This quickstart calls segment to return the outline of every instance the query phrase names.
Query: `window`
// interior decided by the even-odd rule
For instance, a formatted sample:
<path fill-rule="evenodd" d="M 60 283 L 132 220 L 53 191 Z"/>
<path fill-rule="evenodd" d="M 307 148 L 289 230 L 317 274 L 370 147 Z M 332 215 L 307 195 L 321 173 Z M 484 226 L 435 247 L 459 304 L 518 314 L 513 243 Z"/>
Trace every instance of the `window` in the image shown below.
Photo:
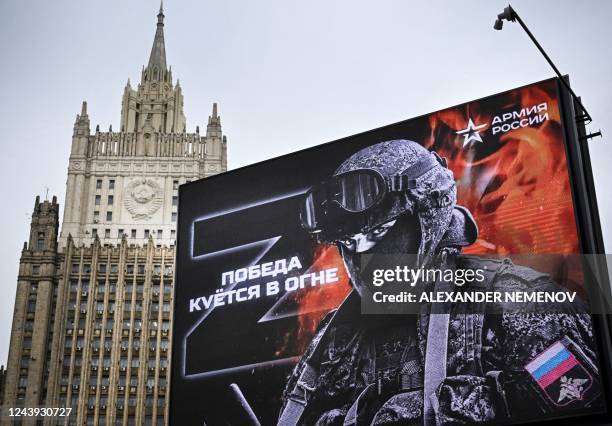
<path fill-rule="evenodd" d="M 131 232 L 131 238 L 136 238 L 136 229 L 132 229 Z"/>
<path fill-rule="evenodd" d="M 40 265 L 33 265 L 32 271 L 32 275 L 40 275 Z"/>
<path fill-rule="evenodd" d="M 109 205 L 113 205 L 114 200 L 114 196 L 112 195 L 108 195 L 107 204 Z"/>
<path fill-rule="evenodd" d="M 106 230 L 105 228 L 105 238 L 110 238 L 111 232 L 111 230 L 107 228 Z"/>
<path fill-rule="evenodd" d="M 172 198 L 172 206 L 177 206 L 178 204 L 178 196 L 174 195 Z"/>
<path fill-rule="evenodd" d="M 95 205 L 98 206 L 99 206 L 101 201 L 101 197 L 100 195 L 96 195 L 95 198 Z"/>
<path fill-rule="evenodd" d="M 173 190 L 177 190 L 179 185 L 179 181 L 177 180 L 173 180 Z"/>
<path fill-rule="evenodd" d="M 30 300 L 29 302 L 28 300 L 27 312 L 30 313 L 34 313 L 36 308 L 36 301 L 34 301 Z"/>
<path fill-rule="evenodd" d="M 148 229 L 145 229 L 144 232 L 144 238 L 149 238 L 150 232 Z"/>
<path fill-rule="evenodd" d="M 161 229 L 157 230 L 157 238 L 161 239 L 162 237 L 163 239 L 163 231 L 164 230 Z"/>
<path fill-rule="evenodd" d="M 115 185 L 115 181 L 116 180 L 113 179 L 109 180 L 109 188 L 110 190 L 114 189 Z"/>
<path fill-rule="evenodd" d="M 107 264 L 103 263 L 99 263 L 101 264 L 98 264 L 98 271 L 101 273 L 106 273 L 107 268 Z"/>
<path fill-rule="evenodd" d="M 97 235 L 97 230 L 96 228 L 92 228 L 92 237 L 98 236 Z"/>
<path fill-rule="evenodd" d="M 177 220 L 177 212 L 172 212 L 172 214 L 171 218 L 172 222 L 176 222 Z"/>
<path fill-rule="evenodd" d="M 176 238 L 176 232 L 175 230 L 171 230 L 171 238 L 174 239 Z"/>
<path fill-rule="evenodd" d="M 44 248 L 44 242 L 45 236 L 44 232 L 39 232 L 38 235 L 37 243 L 36 244 L 37 250 L 43 250 Z"/>
<path fill-rule="evenodd" d="M 107 211 L 106 214 L 106 221 L 108 222 L 112 221 L 112 211 Z"/>
<path fill-rule="evenodd" d="M 93 217 L 94 223 L 95 223 L 99 222 L 100 216 L 99 211 L 94 211 L 94 213 Z"/>
<path fill-rule="evenodd" d="M 96 182 L 96 189 L 101 189 L 102 187 L 102 180 L 100 179 L 99 178 Z"/>
<path fill-rule="evenodd" d="M 124 235 L 124 230 L 122 229 L 118 229 L 118 238 L 122 238 Z"/>

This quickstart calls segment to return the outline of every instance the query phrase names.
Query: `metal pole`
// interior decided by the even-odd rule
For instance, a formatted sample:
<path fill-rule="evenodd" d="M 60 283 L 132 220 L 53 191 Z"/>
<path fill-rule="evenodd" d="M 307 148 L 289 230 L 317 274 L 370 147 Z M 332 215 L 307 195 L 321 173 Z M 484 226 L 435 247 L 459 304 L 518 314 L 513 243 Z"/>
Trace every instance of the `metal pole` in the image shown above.
<path fill-rule="evenodd" d="M 581 102 L 579 98 L 572 89 L 553 62 L 528 28 L 520 17 L 513 8 L 509 4 L 511 15 L 510 20 L 516 20 L 526 33 L 553 69 L 565 87 L 570 93 L 576 103 L 577 103 L 584 114 L 575 116 L 576 119 L 589 124 L 592 120 L 591 116 Z"/>

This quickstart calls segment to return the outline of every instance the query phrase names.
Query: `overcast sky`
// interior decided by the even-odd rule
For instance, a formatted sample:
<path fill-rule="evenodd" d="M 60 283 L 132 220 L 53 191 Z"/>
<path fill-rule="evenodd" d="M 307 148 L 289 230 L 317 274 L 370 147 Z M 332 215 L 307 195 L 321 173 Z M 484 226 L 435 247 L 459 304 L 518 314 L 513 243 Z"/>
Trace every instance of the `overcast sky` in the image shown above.
<path fill-rule="evenodd" d="M 234 168 L 554 76 L 552 71 L 517 24 L 506 24 L 502 32 L 492 30 L 494 19 L 507 3 L 501 1 L 315 0 L 207 1 L 165 0 L 167 60 L 183 86 L 188 131 L 193 132 L 196 125 L 205 126 L 213 102 L 218 102 L 224 131 L 228 138 L 228 164 Z M 0 271 L 4 294 L 0 299 L 0 364 L 7 358 L 20 250 L 29 233 L 29 218 L 37 193 L 44 196 L 46 187 L 63 203 L 72 127 L 82 101 L 87 99 L 92 126 L 119 128 L 121 94 L 128 78 L 137 84 L 142 66 L 147 62 L 155 29 L 158 0 L 53 0 L 0 0 L 0 138 L 0 182 L 3 201 L 0 217 L 3 228 Z M 512 4 L 572 84 L 595 119 L 591 131 L 601 128 L 605 136 L 590 143 L 598 200 L 607 247 L 612 247 L 612 145 L 605 141 L 612 132 L 612 45 L 612 1 L 516 1 Z"/>

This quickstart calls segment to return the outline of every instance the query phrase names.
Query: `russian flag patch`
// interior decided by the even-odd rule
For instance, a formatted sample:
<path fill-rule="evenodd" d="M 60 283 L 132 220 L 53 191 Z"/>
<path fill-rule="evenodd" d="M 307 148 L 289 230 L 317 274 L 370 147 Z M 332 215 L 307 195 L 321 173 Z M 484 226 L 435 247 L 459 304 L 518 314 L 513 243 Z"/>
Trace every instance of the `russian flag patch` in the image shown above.
<path fill-rule="evenodd" d="M 582 400 L 586 392 L 591 386 L 593 382 L 592 377 L 573 353 L 564 345 L 562 341 L 557 341 L 537 356 L 526 365 L 525 368 L 538 385 L 547 395 L 554 404 L 560 406 L 565 406 L 577 401 Z"/>

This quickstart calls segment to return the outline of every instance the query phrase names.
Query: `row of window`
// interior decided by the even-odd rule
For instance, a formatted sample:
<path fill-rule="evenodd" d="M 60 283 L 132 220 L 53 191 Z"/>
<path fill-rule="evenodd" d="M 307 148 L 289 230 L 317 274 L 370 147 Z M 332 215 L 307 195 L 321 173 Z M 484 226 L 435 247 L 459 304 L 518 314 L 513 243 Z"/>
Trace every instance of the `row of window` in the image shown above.
<path fill-rule="evenodd" d="M 161 323 L 161 330 L 164 332 L 168 332 L 170 329 L 170 320 L 163 320 Z M 149 323 L 149 330 L 153 331 L 158 329 L 159 325 L 157 321 L 151 320 Z M 105 330 L 112 330 L 114 322 L 113 319 L 106 319 Z M 33 321 L 29 320 L 25 324 L 25 331 L 33 331 Z M 100 319 L 96 319 L 94 323 L 94 329 L 98 330 L 102 329 L 102 322 Z M 80 318 L 78 325 L 78 329 L 85 329 L 85 318 Z M 123 327 L 125 329 L 130 329 L 130 320 L 124 320 Z M 77 325 L 72 319 L 66 329 L 73 329 Z M 141 327 L 142 323 L 139 321 L 135 321 L 135 327 Z"/>
<path fill-rule="evenodd" d="M 112 206 L 114 203 L 114 196 L 112 195 L 108 195 L 107 200 L 107 204 L 108 206 Z M 95 194 L 95 205 L 97 206 L 101 205 L 101 195 L 97 194 L 96 196 Z"/>
<path fill-rule="evenodd" d="M 112 191 L 115 187 L 115 181 L 114 179 L 110 179 L 108 183 L 108 189 Z M 96 182 L 96 189 L 102 189 L 103 184 L 103 180 L 101 179 L 97 179 Z M 179 182 L 179 180 L 173 180 L 173 190 L 178 190 Z M 186 181 L 189 182 L 189 180 Z"/>
<path fill-rule="evenodd" d="M 140 360 L 136 357 L 131 359 L 131 361 L 126 358 L 122 357 L 119 363 L 119 368 L 127 368 L 130 364 L 132 368 L 140 368 Z M 168 360 L 164 358 L 160 358 L 159 362 L 154 358 L 148 360 L 147 365 L 150 368 L 154 368 L 159 365 L 160 368 L 168 368 Z M 91 367 L 95 368 L 99 368 L 100 366 L 99 358 L 96 355 L 91 361 Z M 106 368 L 110 368 L 111 364 L 109 357 L 105 357 L 101 367 Z M 82 358 L 78 356 L 75 356 L 74 361 L 74 366 L 82 366 Z M 64 366 L 71 366 L 71 356 L 64 356 Z M 165 379 L 160 379 L 160 385 L 165 385 Z M 108 385 L 108 383 L 101 382 L 102 385 Z M 120 382 L 119 385 L 125 384 Z"/>
<path fill-rule="evenodd" d="M 128 382 L 128 377 L 124 375 L 119 375 L 116 384 L 119 386 L 138 386 L 138 376 L 137 373 L 130 376 Z M 97 380 L 97 375 L 92 375 L 89 379 L 89 386 L 110 386 L 110 378 L 107 376 L 101 376 L 100 381 Z M 68 375 L 63 375 L 61 379 L 61 385 L 66 386 L 71 385 Z M 145 385 L 152 388 L 155 384 L 155 377 L 148 377 Z M 163 375 L 158 378 L 158 386 L 162 387 L 167 385 L 166 379 Z M 80 384 L 80 376 L 73 376 L 72 384 Z"/>
<path fill-rule="evenodd" d="M 110 179 L 108 183 L 108 189 L 110 190 L 114 189 L 115 185 L 115 181 L 114 179 Z M 102 189 L 103 180 L 101 179 L 97 179 L 96 184 L 96 189 Z"/>
<path fill-rule="evenodd" d="M 98 272 L 105 273 L 109 270 L 112 275 L 118 273 L 118 263 L 112 263 L 110 265 L 106 263 L 98 263 Z M 127 264 L 126 267 L 125 272 L 130 275 L 134 274 L 135 268 L 138 274 L 145 274 L 145 264 L 140 264 L 136 265 L 136 269 L 134 264 Z M 162 271 L 162 266 L 159 264 L 153 264 L 153 271 L 155 275 L 161 275 Z M 172 264 L 166 264 L 163 271 L 164 275 L 171 275 L 173 271 Z M 82 274 L 87 274 L 91 273 L 91 264 L 83 264 Z M 71 271 L 74 275 L 79 273 L 79 264 L 73 262 Z M 76 291 L 76 285 L 73 281 L 71 289 Z M 82 290 L 87 291 L 87 284 L 83 284 Z"/>
<path fill-rule="evenodd" d="M 151 237 L 155 234 L 156 238 L 160 239 L 164 238 L 162 229 L 158 229 L 157 231 L 148 229 L 144 229 L 143 238 L 147 238 Z M 118 229 L 117 233 L 116 238 L 121 238 L 124 236 L 128 236 L 124 229 Z M 104 231 L 104 238 L 111 238 L 111 229 L 107 228 Z M 137 238 L 137 229 L 131 229 L 129 236 L 132 238 Z M 176 231 L 171 229 L 170 236 L 171 239 L 176 239 Z M 92 228 L 92 237 L 99 235 L 97 228 Z M 172 212 L 172 221 L 176 223 L 177 217 L 177 212 Z M 112 212 L 107 212 L 107 221 L 112 221 Z"/>
<path fill-rule="evenodd" d="M 69 320 L 66 329 L 71 330 L 75 328 L 79 330 L 84 330 L 86 325 L 86 320 L 81 317 L 77 323 L 69 312 Z M 167 332 L 170 330 L 170 325 L 168 320 L 163 320 L 161 324 L 161 332 Z M 113 329 L 113 319 L 107 319 L 105 330 L 110 333 Z M 157 321 L 150 321 L 149 326 L 149 331 L 158 331 L 158 325 Z M 102 330 L 102 320 L 96 319 L 94 326 L 94 330 Z M 128 318 L 123 321 L 123 329 L 127 330 L 131 328 L 131 322 Z M 134 327 L 138 329 L 142 327 L 141 319 L 136 319 L 134 322 Z M 170 308 L 169 304 L 164 304 L 164 312 L 170 312 Z M 102 308 L 98 308 L 98 311 L 102 311 Z M 130 310 L 126 309 L 126 311 L 132 311 Z M 26 327 L 26 331 L 28 331 L 27 326 Z"/>
<path fill-rule="evenodd" d="M 108 401 L 106 396 L 101 396 L 98 403 L 97 403 L 95 394 L 88 398 L 88 405 L 91 406 L 99 405 L 101 409 L 101 407 L 106 406 Z M 137 403 L 137 396 L 130 396 L 128 399 L 128 406 L 135 407 Z M 145 406 L 150 407 L 154 406 L 154 400 L 152 396 L 147 396 L 145 399 Z M 165 402 L 164 398 L 157 398 L 157 403 L 158 407 L 163 407 Z M 118 405 L 122 405 L 124 401 L 120 400 L 122 401 L 118 401 Z"/>

